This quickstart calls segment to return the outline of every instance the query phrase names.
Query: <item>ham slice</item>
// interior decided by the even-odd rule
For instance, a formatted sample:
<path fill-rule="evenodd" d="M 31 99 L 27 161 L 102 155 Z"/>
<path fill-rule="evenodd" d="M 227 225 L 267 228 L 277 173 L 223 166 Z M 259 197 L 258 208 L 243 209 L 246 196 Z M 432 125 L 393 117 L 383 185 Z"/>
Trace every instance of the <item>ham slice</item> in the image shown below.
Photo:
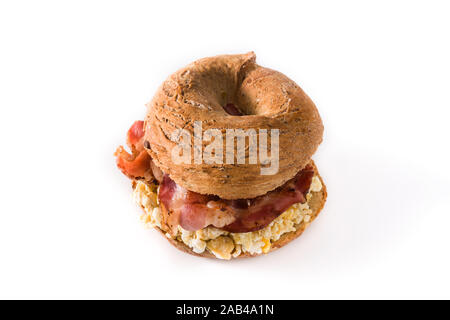
<path fill-rule="evenodd" d="M 203 195 L 189 191 L 176 184 L 169 176 L 165 175 L 159 189 L 159 198 L 163 206 L 164 219 L 170 231 L 174 234 L 179 224 L 184 230 L 195 231 L 210 226 L 236 233 L 249 232 L 259 230 L 266 226 L 295 203 L 302 203 L 306 201 L 305 196 L 309 189 L 314 173 L 312 166 L 308 166 L 282 186 L 262 196 L 252 199 L 226 200 L 210 195 Z"/>

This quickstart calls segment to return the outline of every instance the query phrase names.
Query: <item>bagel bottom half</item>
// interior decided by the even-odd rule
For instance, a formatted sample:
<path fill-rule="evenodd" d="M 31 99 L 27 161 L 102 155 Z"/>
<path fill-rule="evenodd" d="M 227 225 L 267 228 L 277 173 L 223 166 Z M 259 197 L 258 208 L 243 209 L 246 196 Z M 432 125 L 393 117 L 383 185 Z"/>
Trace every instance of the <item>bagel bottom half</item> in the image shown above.
<path fill-rule="evenodd" d="M 151 227 L 153 227 L 158 231 L 175 247 L 182 251 L 196 256 L 216 259 L 229 259 L 251 257 L 257 256 L 271 252 L 284 246 L 301 235 L 304 231 L 318 215 L 321 211 L 325 204 L 327 196 L 327 192 L 326 187 L 313 161 L 310 161 L 314 168 L 315 176 L 320 180 L 321 188 L 319 191 L 310 191 L 307 202 L 309 208 L 308 212 L 309 220 L 303 219 L 298 223 L 293 226 L 293 230 L 282 234 L 276 241 L 270 242 L 268 250 L 264 250 L 264 252 L 258 253 L 253 253 L 242 251 L 237 255 L 229 255 L 229 257 L 221 257 L 216 254 L 214 254 L 209 250 L 205 250 L 202 252 L 196 252 L 178 237 L 171 237 L 163 230 L 159 227 L 152 224 Z M 144 209 L 144 215 L 141 217 L 148 217 L 148 212 L 140 202 L 140 206 Z M 136 191 L 137 182 L 133 180 L 133 189 Z"/>

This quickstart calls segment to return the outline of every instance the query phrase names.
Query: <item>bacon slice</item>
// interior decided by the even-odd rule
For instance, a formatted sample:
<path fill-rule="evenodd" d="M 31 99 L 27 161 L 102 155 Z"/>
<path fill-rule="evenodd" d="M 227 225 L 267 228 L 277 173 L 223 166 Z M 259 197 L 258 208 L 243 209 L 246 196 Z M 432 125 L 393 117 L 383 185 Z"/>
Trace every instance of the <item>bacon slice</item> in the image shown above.
<path fill-rule="evenodd" d="M 247 205 L 241 203 L 237 211 L 239 218 L 234 222 L 222 228 L 224 230 L 235 233 L 247 232 L 259 230 L 265 227 L 292 205 L 296 203 L 303 203 L 306 201 L 305 196 L 309 189 L 314 175 L 314 171 L 312 167 L 308 167 L 298 173 L 296 177 L 277 189 L 257 198 L 251 200 L 247 200 Z M 236 203 L 231 205 L 236 207 Z"/>
<path fill-rule="evenodd" d="M 127 134 L 127 144 L 130 148 L 134 148 L 138 151 L 140 151 L 144 150 L 143 142 L 144 132 L 144 121 L 138 120 L 139 121 L 135 121 L 128 131 Z"/>
<path fill-rule="evenodd" d="M 164 222 L 172 234 L 176 234 L 178 224 L 186 230 L 193 231 L 201 229 L 209 225 L 218 227 L 222 227 L 235 221 L 234 213 L 230 206 L 227 208 L 225 203 L 221 203 L 219 198 L 214 196 L 204 195 L 189 191 L 178 185 L 165 174 L 159 189 L 159 199 L 163 206 Z"/>
<path fill-rule="evenodd" d="M 256 231 L 265 227 L 293 204 L 306 201 L 305 196 L 309 189 L 315 170 L 309 165 L 284 185 L 262 196 L 252 199 L 224 200 L 212 195 L 203 195 L 189 191 L 176 184 L 169 176 L 165 175 L 159 190 L 159 198 L 163 206 L 163 212 L 166 224 L 171 232 L 175 233 L 178 225 L 187 230 L 192 231 L 198 230 L 211 225 L 230 232 L 237 233 Z"/>
<path fill-rule="evenodd" d="M 127 144 L 131 151 L 131 154 L 126 151 L 122 145 L 116 151 L 114 155 L 116 156 L 116 163 L 119 169 L 127 176 L 132 179 L 139 178 L 144 178 L 148 180 L 153 178 L 151 167 L 151 158 L 144 147 L 144 121 L 135 121 L 128 131 L 127 136 Z"/>
<path fill-rule="evenodd" d="M 234 104 L 230 103 L 227 103 L 223 108 L 228 114 L 236 116 L 242 116 L 243 114 Z"/>
<path fill-rule="evenodd" d="M 225 200 L 213 195 L 204 195 L 189 191 L 178 185 L 160 170 L 154 163 L 144 147 L 144 121 L 136 121 L 127 132 L 127 144 L 131 151 L 129 154 L 121 145 L 115 152 L 117 165 L 122 172 L 132 179 L 141 178 L 148 180 L 157 179 L 160 183 L 159 199 L 162 204 L 163 222 L 172 234 L 177 233 L 178 224 L 185 229 L 191 231 L 202 229 L 208 226 L 213 226 L 227 231 L 236 233 L 256 231 L 265 227 L 293 204 L 306 201 L 305 196 L 309 189 L 314 173 L 312 166 L 308 166 L 300 172 L 292 179 L 282 186 L 262 196 L 252 199 Z M 227 105 L 227 112 L 234 115 L 242 115 L 234 105 Z"/>

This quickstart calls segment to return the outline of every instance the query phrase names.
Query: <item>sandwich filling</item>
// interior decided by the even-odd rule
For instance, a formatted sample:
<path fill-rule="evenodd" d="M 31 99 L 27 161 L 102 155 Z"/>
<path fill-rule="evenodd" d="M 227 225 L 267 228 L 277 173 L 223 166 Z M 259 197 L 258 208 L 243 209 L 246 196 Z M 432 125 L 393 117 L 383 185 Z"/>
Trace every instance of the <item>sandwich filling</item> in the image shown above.
<path fill-rule="evenodd" d="M 135 181 L 133 195 L 136 202 L 144 209 L 144 214 L 140 217 L 147 227 L 156 227 L 166 232 L 166 236 L 175 240 L 182 242 L 189 247 L 196 253 L 202 253 L 206 250 L 218 258 L 228 260 L 239 256 L 244 253 L 252 254 L 259 254 L 269 252 L 273 243 L 278 240 L 284 234 L 295 231 L 299 228 L 309 224 L 313 219 L 312 211 L 309 206 L 309 202 L 312 197 L 312 193 L 321 191 L 322 185 L 318 176 L 314 176 L 310 186 L 304 203 L 299 202 L 292 205 L 286 210 L 273 220 L 265 227 L 255 231 L 245 232 L 231 232 L 212 226 L 208 226 L 199 230 L 191 231 L 184 229 L 181 225 L 177 225 L 175 233 L 168 229 L 164 222 L 165 218 L 163 214 L 164 208 L 161 204 L 159 194 L 161 189 L 158 185 L 141 180 Z"/>
<path fill-rule="evenodd" d="M 319 192 L 323 187 L 312 166 L 308 165 L 293 178 L 278 188 L 264 195 L 251 199 L 226 200 L 213 195 L 205 195 L 187 190 L 177 184 L 154 165 L 147 151 L 148 146 L 144 140 L 144 121 L 136 121 L 128 132 L 127 141 L 131 154 L 120 147 L 116 150 L 117 164 L 124 174 L 134 180 L 134 199 L 146 211 L 142 217 L 146 225 L 159 228 L 170 238 L 183 242 L 196 253 L 201 253 L 207 250 L 220 259 L 228 259 L 239 256 L 243 253 L 254 254 L 267 253 L 275 241 L 279 240 L 282 235 L 308 224 L 313 217 L 308 203 L 312 197 L 312 192 Z"/>
<path fill-rule="evenodd" d="M 189 231 L 196 231 L 211 226 L 230 232 L 237 233 L 256 231 L 265 227 L 293 204 L 306 202 L 305 196 L 309 189 L 314 175 L 314 168 L 309 165 L 298 173 L 295 177 L 280 187 L 264 195 L 251 199 L 225 200 L 213 195 L 204 195 L 187 190 L 175 183 L 168 175 L 164 176 L 159 189 L 159 199 L 163 205 L 164 222 L 172 235 L 176 234 L 178 225 Z"/>

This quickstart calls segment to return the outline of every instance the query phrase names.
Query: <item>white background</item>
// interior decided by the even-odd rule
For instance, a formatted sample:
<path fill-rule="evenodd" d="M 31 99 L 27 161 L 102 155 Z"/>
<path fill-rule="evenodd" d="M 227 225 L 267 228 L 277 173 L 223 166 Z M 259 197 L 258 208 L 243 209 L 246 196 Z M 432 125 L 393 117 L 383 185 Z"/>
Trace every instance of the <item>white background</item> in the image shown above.
<path fill-rule="evenodd" d="M 450 197 L 449 151 L 450 81 L 450 23 L 448 2 L 428 1 L 312 1 L 308 3 L 277 1 L 191 1 L 2 1 L 0 5 L 0 131 L 1 152 L 0 241 L 0 298 L 213 298 L 224 299 L 263 298 L 450 298 Z M 258 64 L 281 71 L 300 84 L 318 106 L 325 125 L 324 140 L 314 158 L 328 187 L 329 199 L 321 215 L 300 238 L 284 248 L 267 256 L 229 262 L 201 259 L 179 252 L 154 230 L 146 230 L 138 220 L 140 209 L 132 202 L 130 182 L 115 168 L 113 152 L 118 145 L 124 143 L 126 131 L 133 121 L 144 117 L 145 107 L 160 83 L 172 72 L 197 58 L 226 53 L 242 53 L 256 51 Z"/>

